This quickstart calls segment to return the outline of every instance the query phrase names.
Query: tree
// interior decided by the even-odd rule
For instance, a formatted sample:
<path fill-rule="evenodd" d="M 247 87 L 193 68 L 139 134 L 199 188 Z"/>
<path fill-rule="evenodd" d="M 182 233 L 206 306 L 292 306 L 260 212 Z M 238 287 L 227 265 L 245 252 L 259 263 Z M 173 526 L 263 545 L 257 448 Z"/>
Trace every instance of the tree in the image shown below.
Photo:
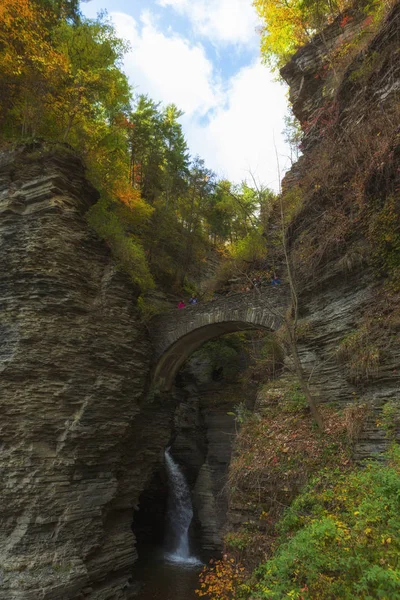
<path fill-rule="evenodd" d="M 279 194 L 277 198 L 279 205 L 279 217 L 280 230 L 278 234 L 283 252 L 290 293 L 290 311 L 282 315 L 288 336 L 289 345 L 297 378 L 310 409 L 312 415 L 320 431 L 323 431 L 324 424 L 315 399 L 312 394 L 310 389 L 309 382 L 306 377 L 299 353 L 298 348 L 298 330 L 299 308 L 298 292 L 295 275 L 289 253 L 287 235 L 288 237 L 287 220 L 285 216 L 284 200 L 282 192 L 279 184 Z M 278 153 L 275 145 L 276 160 L 277 162 L 279 182 L 280 182 L 280 171 Z"/>
<path fill-rule="evenodd" d="M 308 42 L 311 38 L 344 10 L 354 3 L 350 0 L 254 0 L 253 4 L 264 25 L 261 34 L 261 51 L 265 61 L 273 68 L 279 68 L 288 61 L 291 55 L 302 45 Z"/>
<path fill-rule="evenodd" d="M 132 185 L 141 191 L 146 200 L 153 203 L 162 195 L 167 206 L 185 188 L 185 180 L 188 174 L 189 155 L 186 141 L 183 134 L 181 125 L 178 121 L 183 113 L 173 104 L 168 105 L 163 109 L 147 96 L 141 95 L 137 98 L 135 110 L 130 117 L 132 128 L 129 136 L 131 156 L 131 177 Z"/>
<path fill-rule="evenodd" d="M 131 180 L 133 187 L 140 190 L 143 196 L 148 202 L 153 203 L 162 192 L 163 168 L 165 145 L 162 116 L 158 104 L 145 95 L 141 95 L 137 98 L 135 111 L 131 113 L 130 118 L 132 125 L 129 137 L 131 160 Z"/>
<path fill-rule="evenodd" d="M 81 16 L 79 8 L 79 0 L 33 0 L 34 3 L 43 8 L 51 12 L 56 20 L 60 21 L 65 19 L 71 22 L 76 24 L 80 22 Z"/>
<path fill-rule="evenodd" d="M 56 28 L 54 35 L 56 46 L 69 59 L 69 72 L 63 83 L 63 88 L 56 104 L 55 114 L 56 120 L 62 127 L 62 137 L 64 141 L 72 141 L 73 145 L 82 146 L 87 137 L 91 135 L 93 124 L 105 121 L 110 126 L 117 115 L 128 114 L 130 103 L 130 91 L 127 79 L 118 66 L 126 47 L 116 36 L 112 26 L 101 18 L 96 20 L 82 20 L 72 28 L 66 20 Z"/>
<path fill-rule="evenodd" d="M 196 249 L 205 242 L 203 226 L 207 209 L 208 197 L 212 193 L 215 175 L 212 171 L 206 168 L 203 160 L 196 156 L 191 166 L 188 179 L 188 186 L 186 194 L 182 197 L 179 209 L 181 221 L 183 225 L 184 243 L 184 252 L 182 261 L 177 270 L 177 281 L 183 283 L 185 273 L 187 273 L 194 258 Z"/>
<path fill-rule="evenodd" d="M 49 21 L 49 13 L 44 9 L 26 0 L 6 0 L 0 7 L 0 114 L 3 136 L 10 137 L 35 135 L 41 124 L 43 114 L 46 114 L 54 99 L 54 90 L 58 89 L 68 72 L 68 59 L 54 47 L 48 25 Z"/>
<path fill-rule="evenodd" d="M 189 156 L 187 144 L 182 131 L 182 127 L 178 120 L 184 114 L 174 104 L 170 104 L 164 109 L 162 114 L 163 120 L 163 127 L 165 140 L 164 171 L 164 183 L 166 206 L 168 207 L 171 199 L 175 207 L 177 196 L 183 193 L 186 187 L 186 182 L 189 171 Z"/>
<path fill-rule="evenodd" d="M 109 244 L 121 266 L 143 287 L 151 286 L 150 270 L 167 286 L 183 286 L 186 277 L 195 274 L 212 245 L 223 244 L 228 239 L 240 239 L 254 222 L 257 202 L 250 189 L 235 187 L 226 181 L 217 190 L 215 176 L 198 157 L 191 161 L 180 121 L 183 113 L 173 104 L 163 107 L 145 95 L 138 96 L 133 107 L 130 86 L 120 67 L 126 45 L 116 35 L 112 25 L 103 15 L 92 21 L 81 16 L 78 0 L 5 0 L 0 5 L 0 119 L 2 139 L 24 140 L 37 137 L 69 143 L 83 158 L 91 182 L 100 190 L 101 198 L 97 206 L 90 211 L 89 220 L 98 233 Z"/>

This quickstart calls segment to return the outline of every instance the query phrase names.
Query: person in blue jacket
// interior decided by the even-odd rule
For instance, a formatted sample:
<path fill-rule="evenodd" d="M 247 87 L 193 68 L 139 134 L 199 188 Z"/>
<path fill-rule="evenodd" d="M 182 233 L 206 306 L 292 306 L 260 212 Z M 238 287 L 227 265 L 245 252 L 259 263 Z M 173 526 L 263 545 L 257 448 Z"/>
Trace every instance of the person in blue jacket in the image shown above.
<path fill-rule="evenodd" d="M 273 277 L 271 281 L 271 285 L 276 286 L 280 284 L 281 283 L 280 279 L 276 274 L 274 271 Z"/>

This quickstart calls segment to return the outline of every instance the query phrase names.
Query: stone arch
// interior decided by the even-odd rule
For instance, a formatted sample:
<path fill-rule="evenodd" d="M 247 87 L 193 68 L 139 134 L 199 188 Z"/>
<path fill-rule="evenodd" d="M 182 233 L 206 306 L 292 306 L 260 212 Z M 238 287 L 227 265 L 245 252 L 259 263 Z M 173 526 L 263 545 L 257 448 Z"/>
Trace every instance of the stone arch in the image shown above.
<path fill-rule="evenodd" d="M 172 386 L 177 373 L 189 356 L 205 343 L 222 335 L 229 333 L 253 329 L 263 329 L 274 331 L 280 327 L 286 301 L 285 289 L 263 291 L 259 293 L 235 294 L 230 297 L 171 312 L 165 313 L 152 319 L 149 325 L 149 329 L 153 344 L 154 354 L 154 366 L 152 378 L 152 389 L 162 392 L 170 390 Z"/>

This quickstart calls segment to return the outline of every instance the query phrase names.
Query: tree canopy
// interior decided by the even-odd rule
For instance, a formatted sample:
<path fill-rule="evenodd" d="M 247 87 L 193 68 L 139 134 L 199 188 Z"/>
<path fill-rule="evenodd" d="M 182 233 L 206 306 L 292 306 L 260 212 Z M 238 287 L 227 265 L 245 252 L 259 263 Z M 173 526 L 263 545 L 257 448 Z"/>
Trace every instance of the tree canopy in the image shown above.
<path fill-rule="evenodd" d="M 100 201 L 89 211 L 88 218 L 93 227 L 108 243 L 121 266 L 143 290 L 153 287 L 155 280 L 170 289 L 180 290 L 197 273 L 208 253 L 214 249 L 231 247 L 233 254 L 240 252 L 242 238 L 249 239 L 250 228 L 260 228 L 261 204 L 257 191 L 245 184 L 237 186 L 228 181 L 218 179 L 200 157 L 191 157 L 180 121 L 183 113 L 173 104 L 164 106 L 145 95 L 134 96 L 121 66 L 127 46 L 116 34 L 106 14 L 90 20 L 81 15 L 78 0 L 4 0 L 0 6 L 0 115 L 1 141 L 43 139 L 70 144 L 80 155 L 87 168 L 88 176 L 101 193 Z"/>
<path fill-rule="evenodd" d="M 266 62 L 273 67 L 281 67 L 299 47 L 310 40 L 313 35 L 321 30 L 344 10 L 355 3 L 351 0 L 254 0 L 253 4 L 264 24 L 261 36 L 261 52 Z"/>

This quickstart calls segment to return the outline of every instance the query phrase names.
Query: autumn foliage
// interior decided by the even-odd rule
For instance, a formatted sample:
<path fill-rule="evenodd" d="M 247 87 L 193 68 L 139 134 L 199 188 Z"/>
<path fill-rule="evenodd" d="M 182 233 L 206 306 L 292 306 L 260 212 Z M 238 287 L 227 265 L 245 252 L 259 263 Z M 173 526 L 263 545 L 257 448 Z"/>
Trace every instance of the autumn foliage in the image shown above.
<path fill-rule="evenodd" d="M 211 598 L 213 600 L 232 600 L 238 597 L 239 592 L 244 583 L 244 567 L 233 558 L 225 555 L 222 560 L 211 560 L 208 566 L 204 567 L 199 577 L 200 585 L 196 592 L 199 597 Z"/>
<path fill-rule="evenodd" d="M 237 188 L 227 181 L 220 182 L 199 157 L 191 158 L 180 122 L 182 112 L 173 104 L 164 107 L 144 95 L 135 97 L 120 66 L 128 45 L 117 37 L 111 23 L 103 16 L 88 20 L 80 14 L 78 0 L 3 0 L 0 7 L 0 142 L 28 141 L 42 139 L 69 144 L 82 157 L 89 178 L 102 195 L 99 202 L 88 214 L 89 222 L 108 244 L 122 269 L 129 274 L 142 291 L 149 290 L 156 281 L 166 288 L 181 292 L 201 267 L 206 255 L 229 242 L 234 245 L 249 233 L 249 227 L 259 226 L 259 204 L 256 191 L 246 186 Z"/>
<path fill-rule="evenodd" d="M 282 66 L 299 47 L 310 41 L 313 36 L 341 13 L 346 8 L 353 5 L 353 0 L 254 0 L 254 5 L 263 23 L 261 39 L 261 51 L 265 60 L 272 66 Z"/>
<path fill-rule="evenodd" d="M 69 67 L 67 57 L 57 50 L 51 42 L 49 26 L 52 17 L 51 13 L 27 0 L 7 0 L 0 5 L 0 121 L 3 129 L 8 127 L 11 135 L 15 135 L 19 127 L 21 135 L 32 134 L 36 132 L 39 120 L 39 114 L 57 98 L 63 79 L 67 75 Z"/>
<path fill-rule="evenodd" d="M 214 600 L 279 600 L 286 597 L 302 600 L 364 599 L 368 597 L 396 598 L 400 579 L 398 564 L 399 540 L 399 447 L 394 443 L 385 463 L 372 462 L 361 468 L 350 459 L 349 449 L 359 435 L 367 412 L 366 406 L 354 404 L 340 411 L 328 406 L 323 409 L 326 430 L 323 435 L 313 429 L 304 400 L 295 387 L 280 380 L 266 389 L 256 415 L 247 414 L 237 438 L 229 482 L 231 515 L 237 507 L 248 518 L 225 536 L 225 553 L 222 561 L 211 562 L 201 573 L 198 595 Z M 393 402 L 386 405 L 382 416 L 389 437 L 393 439 L 393 415 L 398 416 L 397 404 Z"/>

